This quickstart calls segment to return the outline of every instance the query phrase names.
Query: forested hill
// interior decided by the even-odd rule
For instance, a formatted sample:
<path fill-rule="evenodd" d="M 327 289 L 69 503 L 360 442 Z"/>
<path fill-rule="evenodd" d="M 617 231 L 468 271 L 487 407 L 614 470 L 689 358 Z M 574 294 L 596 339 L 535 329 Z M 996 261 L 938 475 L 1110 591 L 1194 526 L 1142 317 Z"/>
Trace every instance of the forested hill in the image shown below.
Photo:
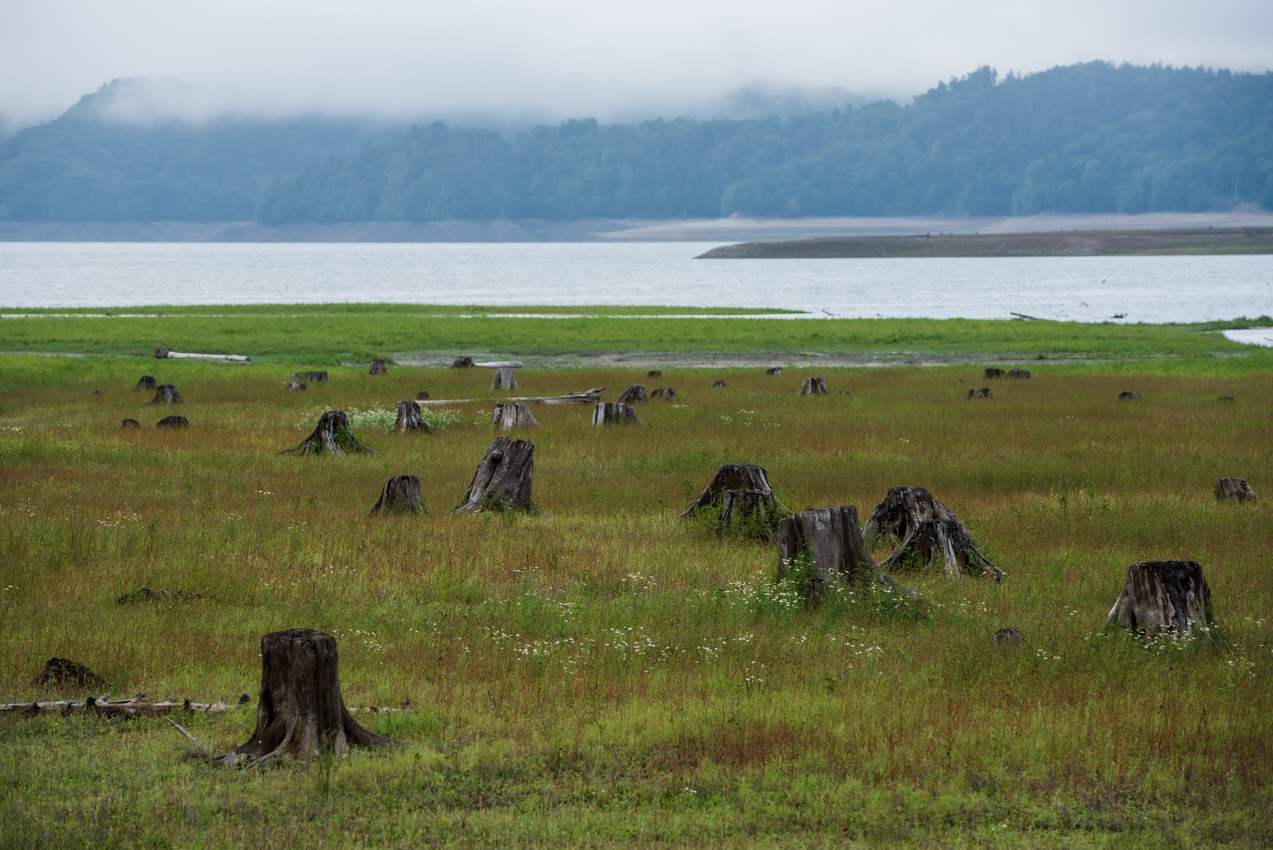
<path fill-rule="evenodd" d="M 905 107 L 888 101 L 780 120 L 660 121 L 606 126 L 584 119 L 513 135 L 434 124 L 392 133 L 352 121 L 222 121 L 199 125 L 176 122 L 141 125 L 101 120 L 78 106 L 56 121 L 24 131 L 0 145 L 0 219 L 34 221 L 260 220 L 271 224 L 301 222 L 694 217 L 959 214 L 994 215 L 1070 212 L 1198 211 L 1253 201 L 1273 210 L 1273 75 L 1090 63 L 1000 79 L 988 68 L 930 90 Z"/>

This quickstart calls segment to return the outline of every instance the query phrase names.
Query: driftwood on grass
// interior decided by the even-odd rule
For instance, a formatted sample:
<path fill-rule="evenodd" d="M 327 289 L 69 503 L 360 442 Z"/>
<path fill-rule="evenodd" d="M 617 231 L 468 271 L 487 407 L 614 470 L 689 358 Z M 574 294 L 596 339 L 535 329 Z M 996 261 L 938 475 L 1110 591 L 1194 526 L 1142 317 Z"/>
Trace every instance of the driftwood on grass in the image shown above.
<path fill-rule="evenodd" d="M 420 478 L 412 475 L 400 475 L 389 479 L 383 487 L 379 499 L 371 510 L 371 514 L 408 513 L 416 514 L 424 512 Z"/>
<path fill-rule="evenodd" d="M 387 371 L 384 359 L 372 359 L 368 375 L 375 376 L 387 374 Z"/>
<path fill-rule="evenodd" d="M 779 502 L 767 478 L 767 471 L 762 467 L 749 464 L 724 464 L 719 467 L 712 480 L 697 497 L 678 514 L 677 518 L 691 518 L 705 510 L 713 513 L 721 528 L 743 525 L 743 529 L 759 537 L 770 536 L 781 519 L 790 514 L 789 510 Z"/>
<path fill-rule="evenodd" d="M 833 582 L 855 583 L 865 578 L 893 588 L 898 584 L 876 565 L 868 552 L 860 529 L 857 508 L 850 505 L 807 510 L 783 519 L 778 526 L 777 537 L 783 577 L 802 554 L 808 556 L 815 574 L 806 581 L 806 596 L 815 597 Z"/>
<path fill-rule="evenodd" d="M 1004 378 L 1005 372 L 1002 368 L 994 367 L 985 367 L 983 377 L 985 379 L 991 379 Z"/>
<path fill-rule="evenodd" d="M 314 431 L 296 446 L 281 453 L 319 454 L 327 452 L 337 457 L 343 457 L 348 452 L 375 452 L 375 450 L 363 444 L 353 435 L 348 417 L 345 411 L 326 411 L 320 416 Z"/>
<path fill-rule="evenodd" d="M 104 717 L 159 717 L 179 711 L 195 713 L 222 713 L 230 708 L 224 700 L 214 703 L 195 702 L 187 699 L 179 702 L 170 699 L 156 703 L 148 702 L 143 694 L 128 699 L 111 701 L 106 696 L 88 698 L 84 700 L 63 700 L 0 704 L 0 713 L 20 712 L 29 717 L 35 717 L 42 713 L 53 712 L 64 714 L 88 712 Z"/>
<path fill-rule="evenodd" d="M 806 377 L 803 381 L 799 394 L 802 396 L 823 395 L 827 395 L 827 379 L 824 377 Z"/>
<path fill-rule="evenodd" d="M 945 573 L 954 579 L 967 574 L 992 575 L 997 581 L 1006 576 L 976 546 L 970 533 L 956 514 L 921 487 L 901 486 L 892 488 L 881 503 L 877 505 L 863 529 L 867 541 L 882 536 L 900 541 L 898 547 L 880 564 L 881 568 L 902 568 L 915 566 L 929 570 L 940 556 Z"/>
<path fill-rule="evenodd" d="M 286 389 L 289 391 L 306 391 L 307 387 L 306 383 L 293 380 L 286 381 Z"/>
<path fill-rule="evenodd" d="M 455 509 L 454 513 L 475 513 L 487 510 L 520 510 L 530 512 L 536 511 L 531 495 L 533 480 L 534 456 L 534 442 L 500 437 L 491 443 L 484 457 L 477 467 L 474 477 L 465 494 L 463 503 Z"/>
<path fill-rule="evenodd" d="M 105 681 L 90 669 L 84 665 L 71 660 L 53 657 L 47 661 L 41 674 L 33 682 L 38 687 L 63 686 L 72 686 L 82 688 L 95 687 L 104 685 Z"/>
<path fill-rule="evenodd" d="M 1154 633 L 1171 631 L 1187 637 L 1195 627 L 1206 628 L 1214 623 L 1210 590 L 1200 563 L 1191 560 L 1139 561 L 1129 567 L 1123 589 L 1107 617 L 1107 626 L 1117 624 L 1129 629 Z"/>
<path fill-rule="evenodd" d="M 677 398 L 675 389 L 671 388 L 657 388 L 651 392 L 650 397 L 652 399 L 657 399 L 672 400 Z"/>
<path fill-rule="evenodd" d="M 717 380 L 713 383 L 712 387 L 716 389 L 726 388 L 726 383 L 722 380 Z"/>
<path fill-rule="evenodd" d="M 177 429 L 188 428 L 190 423 L 186 417 L 177 415 L 172 415 L 159 420 L 156 424 L 156 428 L 167 429 Z"/>
<path fill-rule="evenodd" d="M 1031 373 L 1027 369 L 1015 368 L 1008 371 L 1006 377 L 1009 379 L 1023 379 L 1027 380 L 1031 378 Z"/>
<path fill-rule="evenodd" d="M 140 428 L 140 424 L 138 420 L 130 418 L 121 420 L 121 427 L 125 429 L 130 428 Z"/>
<path fill-rule="evenodd" d="M 632 425 L 644 425 L 632 406 L 624 403 L 610 403 L 598 402 L 594 407 L 592 422 L 594 426 L 617 424 Z"/>
<path fill-rule="evenodd" d="M 507 430 L 515 428 L 538 428 L 539 424 L 532 415 L 527 404 L 523 402 L 497 402 L 494 407 L 492 426 Z"/>
<path fill-rule="evenodd" d="M 976 387 L 969 390 L 967 398 L 970 399 L 984 399 L 993 398 L 993 393 L 991 387 Z"/>
<path fill-rule="evenodd" d="M 185 403 L 174 385 L 170 384 L 163 384 L 156 387 L 156 394 L 151 403 L 156 404 L 162 403 L 166 404 L 177 403 Z"/>
<path fill-rule="evenodd" d="M 414 401 L 404 400 L 397 403 L 396 411 L 397 415 L 392 430 L 398 433 L 418 432 L 433 433 L 433 428 L 422 418 L 420 406 Z"/>
<path fill-rule="evenodd" d="M 1137 393 L 1127 390 L 1122 392 L 1118 396 L 1119 400 L 1128 401 L 1139 401 L 1140 397 Z"/>
<path fill-rule="evenodd" d="M 765 374 L 775 376 L 780 376 L 784 374 L 784 367 L 776 366 L 765 369 Z"/>
<path fill-rule="evenodd" d="M 642 384 L 635 384 L 628 387 L 617 399 L 617 403 L 622 404 L 631 404 L 637 402 L 643 403 L 647 401 L 646 387 Z"/>
<path fill-rule="evenodd" d="M 470 368 L 474 366 L 474 362 L 472 356 L 459 356 L 453 360 L 450 368 Z"/>
<path fill-rule="evenodd" d="M 389 744 L 389 740 L 366 730 L 354 720 L 345 706 L 340 687 L 336 639 L 331 636 L 308 628 L 266 634 L 261 640 L 262 677 L 257 709 L 256 729 L 247 742 L 214 760 L 217 765 L 230 766 L 254 763 L 269 763 L 281 758 L 306 760 L 327 751 L 340 756 L 352 746 L 375 746 Z"/>
<path fill-rule="evenodd" d="M 506 402 L 525 402 L 533 404 L 593 404 L 599 401 L 604 387 L 600 387 L 578 392 L 558 396 L 538 397 L 510 397 L 503 400 Z M 434 400 L 421 401 L 422 404 L 435 405 L 455 405 L 485 401 L 481 399 L 438 399 Z"/>
<path fill-rule="evenodd" d="M 1239 478 L 1222 478 L 1218 480 L 1214 491 L 1217 500 L 1235 500 L 1241 503 L 1250 500 L 1258 500 L 1258 497 L 1245 479 Z"/>
<path fill-rule="evenodd" d="M 647 377 L 651 378 L 663 376 L 661 370 L 649 370 L 647 373 Z"/>
<path fill-rule="evenodd" d="M 158 385 L 156 380 L 153 376 L 147 375 L 143 375 L 139 380 L 137 386 L 137 390 L 152 390 L 156 389 Z"/>
<path fill-rule="evenodd" d="M 156 359 L 186 359 L 219 360 L 242 362 L 250 362 L 250 357 L 242 355 L 187 353 L 174 352 L 170 348 L 162 347 L 156 349 L 155 354 Z"/>

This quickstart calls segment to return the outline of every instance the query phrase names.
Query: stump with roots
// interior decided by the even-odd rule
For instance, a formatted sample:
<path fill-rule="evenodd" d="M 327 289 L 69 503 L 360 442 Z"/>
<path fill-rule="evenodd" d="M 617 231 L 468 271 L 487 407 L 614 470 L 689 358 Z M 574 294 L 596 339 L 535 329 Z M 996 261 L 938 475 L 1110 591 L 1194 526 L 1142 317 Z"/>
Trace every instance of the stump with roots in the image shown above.
<path fill-rule="evenodd" d="M 1140 397 L 1137 393 L 1128 390 L 1120 393 L 1118 399 L 1124 401 L 1139 401 Z"/>
<path fill-rule="evenodd" d="M 370 366 L 369 373 L 370 376 L 374 376 L 387 374 L 387 371 L 384 359 L 373 359 Z"/>
<path fill-rule="evenodd" d="M 138 420 L 129 418 L 121 420 L 121 427 L 125 429 L 132 428 L 140 428 L 140 424 Z"/>
<path fill-rule="evenodd" d="M 823 395 L 827 395 L 827 379 L 824 377 L 806 377 L 803 381 L 799 394 L 802 396 Z"/>
<path fill-rule="evenodd" d="M 453 360 L 450 368 L 470 368 L 474 366 L 474 359 L 470 356 L 459 356 Z"/>
<path fill-rule="evenodd" d="M 215 764 L 225 766 L 268 764 L 280 759 L 307 760 L 324 752 L 343 755 L 353 746 L 377 746 L 389 744 L 389 740 L 366 730 L 353 719 L 344 703 L 340 688 L 336 640 L 331 636 L 307 628 L 265 634 L 261 642 L 262 675 L 257 710 L 256 728 L 247 742 L 214 760 Z"/>
<path fill-rule="evenodd" d="M 1009 379 L 1023 379 L 1027 380 L 1031 378 L 1031 373 L 1027 369 L 1015 368 L 1008 371 L 1006 377 Z"/>
<path fill-rule="evenodd" d="M 631 404 L 635 402 L 643 403 L 647 401 L 646 387 L 642 384 L 635 384 L 628 387 L 618 398 L 617 403 L 622 404 Z"/>
<path fill-rule="evenodd" d="M 599 402 L 594 405 L 592 424 L 596 426 L 617 424 L 630 425 L 643 425 L 634 408 L 630 405 L 619 403 L 609 403 Z"/>
<path fill-rule="evenodd" d="M 778 501 L 767 478 L 767 472 L 763 467 L 747 464 L 724 464 L 719 467 L 711 482 L 677 517 L 692 518 L 705 511 L 715 516 L 718 531 L 735 528 L 750 536 L 770 537 L 781 520 L 790 514 L 789 510 Z"/>
<path fill-rule="evenodd" d="M 463 503 L 455 509 L 453 513 L 476 513 L 488 510 L 519 510 L 531 513 L 538 512 L 531 498 L 534 461 L 534 442 L 500 437 L 491 443 L 484 457 L 477 467 L 474 477 L 465 494 Z"/>
<path fill-rule="evenodd" d="M 493 390 L 513 390 L 518 389 L 518 385 L 516 377 L 516 368 L 502 366 L 500 367 L 494 367 L 491 388 Z"/>
<path fill-rule="evenodd" d="M 147 375 L 140 376 L 137 386 L 137 390 L 152 390 L 157 389 L 157 381 L 153 376 Z"/>
<path fill-rule="evenodd" d="M 650 397 L 652 399 L 657 399 L 672 400 L 677 398 L 675 389 L 671 388 L 657 388 L 651 392 Z"/>
<path fill-rule="evenodd" d="M 411 399 L 397 402 L 397 415 L 392 430 L 398 433 L 418 432 L 427 433 L 432 433 L 434 429 L 422 418 L 420 405 Z"/>
<path fill-rule="evenodd" d="M 1230 500 L 1235 500 L 1240 503 L 1250 500 L 1258 500 L 1258 497 L 1245 479 L 1239 478 L 1220 478 L 1215 487 L 1215 493 L 1216 499 L 1221 501 Z"/>
<path fill-rule="evenodd" d="M 378 501 L 371 510 L 371 514 L 408 513 L 416 514 L 424 512 L 420 478 L 412 475 L 400 475 L 389 479 L 383 487 Z"/>
<path fill-rule="evenodd" d="M 765 370 L 765 374 L 775 376 L 780 376 L 784 374 L 784 367 L 776 366 L 775 367 L 771 367 Z"/>
<path fill-rule="evenodd" d="M 970 389 L 968 393 L 968 399 L 986 399 L 993 398 L 993 393 L 991 387 L 976 387 Z"/>
<path fill-rule="evenodd" d="M 1154 633 L 1173 632 L 1181 636 L 1189 636 L 1195 627 L 1205 629 L 1214 623 L 1209 586 L 1199 563 L 1191 560 L 1140 561 L 1129 567 L 1123 589 L 1107 617 L 1107 626 L 1117 624 L 1132 630 Z"/>
<path fill-rule="evenodd" d="M 180 429 L 189 427 L 189 421 L 185 416 L 174 415 L 163 418 L 157 422 L 156 427 L 163 429 Z"/>
<path fill-rule="evenodd" d="M 1005 372 L 1002 368 L 994 367 L 985 367 L 983 377 L 985 379 L 995 379 L 1004 377 Z"/>
<path fill-rule="evenodd" d="M 807 557 L 813 574 L 805 581 L 805 596 L 815 598 L 829 585 L 836 582 L 855 583 L 865 580 L 873 581 L 887 587 L 894 587 L 898 584 L 876 565 L 868 552 L 860 529 L 857 508 L 850 505 L 807 510 L 781 520 L 777 533 L 782 577 L 787 579 L 802 559 Z"/>
<path fill-rule="evenodd" d="M 289 391 L 306 391 L 307 387 L 306 383 L 293 380 L 286 381 L 286 389 Z"/>
<path fill-rule="evenodd" d="M 726 387 L 726 383 L 722 380 L 717 380 L 711 385 L 715 389 L 721 389 Z"/>
<path fill-rule="evenodd" d="M 966 574 L 992 575 L 997 581 L 1006 576 L 976 546 L 971 535 L 956 514 L 921 487 L 903 486 L 893 488 L 875 509 L 863 528 L 865 539 L 870 540 L 882 537 L 899 541 L 899 546 L 879 565 L 883 569 L 915 566 L 930 570 L 940 555 L 946 574 L 954 579 Z"/>
<path fill-rule="evenodd" d="M 649 370 L 647 373 L 647 377 L 650 378 L 661 377 L 662 374 L 661 370 Z"/>
<path fill-rule="evenodd" d="M 497 402 L 494 407 L 492 426 L 507 430 L 515 428 L 538 428 L 539 424 L 532 415 L 528 405 L 523 402 Z"/>
<path fill-rule="evenodd" d="M 368 452 L 375 453 L 375 450 L 363 444 L 353 435 L 348 417 L 345 411 L 333 411 L 325 411 L 320 417 L 314 431 L 295 447 L 282 453 L 319 454 L 326 452 L 338 457 L 343 457 L 349 452 Z"/>
<path fill-rule="evenodd" d="M 162 403 L 167 404 L 184 402 L 174 385 L 170 384 L 163 384 L 156 387 L 156 394 L 151 403 L 154 404 Z"/>

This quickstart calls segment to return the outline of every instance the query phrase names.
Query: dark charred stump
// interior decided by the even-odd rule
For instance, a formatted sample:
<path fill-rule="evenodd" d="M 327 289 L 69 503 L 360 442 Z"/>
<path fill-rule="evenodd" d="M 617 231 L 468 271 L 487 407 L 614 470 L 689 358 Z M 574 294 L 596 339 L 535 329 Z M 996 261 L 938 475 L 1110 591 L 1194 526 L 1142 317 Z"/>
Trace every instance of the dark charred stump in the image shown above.
<path fill-rule="evenodd" d="M 1139 401 L 1140 397 L 1137 393 L 1130 391 L 1123 391 L 1118 396 L 1119 400 L 1126 401 Z"/>
<path fill-rule="evenodd" d="M 348 452 L 375 452 L 375 450 L 363 444 L 353 435 L 347 414 L 343 411 L 326 411 L 321 415 L 313 432 L 294 448 L 286 450 L 282 453 L 319 454 L 326 452 L 338 457 L 343 457 Z"/>
<path fill-rule="evenodd" d="M 1015 649 L 1024 642 L 1024 638 L 1021 632 L 1015 627 L 1005 627 L 997 630 L 994 634 L 995 644 Z"/>
<path fill-rule="evenodd" d="M 628 387 L 618 398 L 617 403 L 622 404 L 631 404 L 636 402 L 645 403 L 647 400 L 646 387 L 642 384 L 635 384 Z"/>
<path fill-rule="evenodd" d="M 422 418 L 420 406 L 414 401 L 406 400 L 397 402 L 397 415 L 392 430 L 398 433 L 419 432 L 432 433 L 434 429 Z"/>
<path fill-rule="evenodd" d="M 430 394 L 427 390 L 422 390 L 416 393 L 416 401 L 426 400 L 430 398 Z"/>
<path fill-rule="evenodd" d="M 1235 402 L 1235 396 L 1219 396 L 1219 401 L 1223 403 L 1231 403 Z"/>
<path fill-rule="evenodd" d="M 721 504 L 723 497 L 723 493 L 728 490 L 752 490 L 764 492 L 772 495 L 773 491 L 767 477 L 767 470 L 760 466 L 748 464 L 722 464 L 718 469 L 710 483 L 677 517 L 684 518 L 694 516 L 699 510 Z"/>
<path fill-rule="evenodd" d="M 1187 637 L 1195 627 L 1206 629 L 1214 623 L 1209 586 L 1199 563 L 1191 560 L 1139 561 L 1129 567 L 1123 590 L 1107 616 L 1107 626 L 1117 624 L 1132 630 L 1154 633 L 1171 631 Z"/>
<path fill-rule="evenodd" d="M 289 391 L 307 391 L 307 386 L 305 383 L 293 380 L 289 380 L 286 384 L 286 389 Z"/>
<path fill-rule="evenodd" d="M 497 402 L 494 407 L 492 426 L 508 430 L 515 428 L 538 428 L 539 424 L 532 415 L 528 405 L 523 402 L 507 402 L 501 403 Z"/>
<path fill-rule="evenodd" d="M 538 512 L 531 498 L 534 461 L 534 442 L 500 437 L 493 441 L 477 468 L 473 479 L 464 497 L 465 502 L 455 509 L 453 513 L 474 513 L 490 510 L 518 510 L 534 513 Z"/>
<path fill-rule="evenodd" d="M 854 583 L 864 580 L 875 581 L 887 587 L 894 587 L 898 584 L 878 568 L 868 552 L 858 524 L 858 514 L 855 506 L 836 506 L 827 508 L 806 510 L 782 520 L 778 527 L 777 536 L 781 564 L 780 575 L 786 579 L 802 555 L 807 556 L 815 572 L 807 589 L 813 597 L 834 582 Z"/>
<path fill-rule="evenodd" d="M 387 371 L 384 359 L 372 359 L 369 372 L 369 376 L 375 376 L 387 374 Z"/>
<path fill-rule="evenodd" d="M 450 368 L 454 368 L 458 369 L 463 368 L 470 368 L 474 366 L 474 362 L 472 356 L 458 356 L 452 363 Z"/>
<path fill-rule="evenodd" d="M 631 425 L 644 425 L 632 405 L 600 402 L 595 404 L 592 422 L 594 426 L 618 424 Z"/>
<path fill-rule="evenodd" d="M 650 378 L 661 377 L 662 374 L 661 370 L 649 370 L 647 373 L 647 377 Z"/>
<path fill-rule="evenodd" d="M 994 367 L 985 367 L 983 377 L 985 379 L 995 379 L 1004 377 L 1005 372 L 1002 368 Z"/>
<path fill-rule="evenodd" d="M 121 428 L 125 429 L 132 428 L 140 428 L 139 420 L 128 418 L 121 420 Z"/>
<path fill-rule="evenodd" d="M 137 386 L 137 390 L 152 390 L 157 389 L 157 381 L 153 376 L 147 375 L 143 375 L 139 380 Z"/>
<path fill-rule="evenodd" d="M 771 367 L 765 370 L 765 374 L 773 376 L 780 376 L 784 374 L 784 368 L 776 365 L 775 367 Z"/>
<path fill-rule="evenodd" d="M 38 687 L 63 686 L 71 685 L 81 689 L 106 685 L 105 681 L 85 665 L 69 660 L 54 657 L 48 660 L 42 672 L 34 681 L 34 685 Z"/>
<path fill-rule="evenodd" d="M 1240 503 L 1250 500 L 1258 500 L 1258 497 L 1245 479 L 1239 478 L 1220 478 L 1215 487 L 1215 495 L 1217 500 L 1235 500 Z"/>
<path fill-rule="evenodd" d="M 518 389 L 518 385 L 516 377 L 516 369 L 513 367 L 494 367 L 491 388 L 493 390 L 513 390 Z"/>
<path fill-rule="evenodd" d="M 651 392 L 650 397 L 652 399 L 675 400 L 677 397 L 675 389 L 671 388 L 657 388 Z"/>
<path fill-rule="evenodd" d="M 1031 374 L 1028 370 L 1017 368 L 1015 368 L 1008 371 L 1006 377 L 1009 379 L 1022 379 L 1027 380 L 1031 378 Z"/>
<path fill-rule="evenodd" d="M 326 751 L 339 755 L 345 754 L 351 746 L 376 746 L 390 744 L 389 740 L 366 730 L 353 719 L 344 703 L 340 688 L 336 639 L 308 628 L 266 634 L 261 642 L 262 675 L 258 701 L 256 729 L 246 743 L 215 759 L 216 764 L 226 766 L 270 763 L 279 759 L 307 760 Z"/>
<path fill-rule="evenodd" d="M 879 565 L 883 569 L 916 566 L 922 569 L 931 569 L 936 559 L 941 558 L 945 572 L 953 579 L 971 573 L 992 575 L 998 581 L 1005 576 L 976 546 L 970 533 L 954 512 L 931 496 L 923 487 L 900 486 L 892 488 L 882 503 L 878 504 L 862 530 L 867 541 L 882 537 L 899 541 L 899 546 Z"/>
<path fill-rule="evenodd" d="M 154 356 L 158 359 L 166 359 L 173 349 L 164 347 L 160 347 L 155 350 Z"/>
<path fill-rule="evenodd" d="M 156 425 L 157 428 L 166 429 L 181 429 L 189 427 L 189 422 L 186 417 L 177 415 L 172 415 L 159 420 Z"/>
<path fill-rule="evenodd" d="M 424 512 L 420 478 L 410 475 L 400 475 L 389 479 L 383 487 L 379 499 L 371 511 L 372 514 L 407 513 L 417 514 Z"/>
<path fill-rule="evenodd" d="M 161 384 L 156 389 L 156 394 L 151 403 L 154 404 L 163 403 L 167 404 L 184 402 L 174 385 L 170 384 Z"/>
<path fill-rule="evenodd" d="M 806 377 L 803 381 L 799 394 L 802 396 L 823 395 L 827 395 L 827 381 L 825 377 Z"/>
<path fill-rule="evenodd" d="M 767 471 L 762 467 L 746 464 L 726 464 L 720 466 L 712 480 L 696 499 L 677 515 L 678 518 L 691 518 L 706 510 L 715 516 L 720 531 L 730 528 L 740 530 L 749 536 L 771 537 L 781 519 L 790 515 L 790 511 L 778 501 L 767 478 Z"/>
<path fill-rule="evenodd" d="M 970 399 L 986 399 L 993 398 L 993 393 L 991 387 L 976 387 L 969 390 L 967 398 Z"/>
<path fill-rule="evenodd" d="M 722 380 L 717 380 L 713 383 L 712 387 L 716 389 L 721 389 L 726 387 L 726 383 Z"/>

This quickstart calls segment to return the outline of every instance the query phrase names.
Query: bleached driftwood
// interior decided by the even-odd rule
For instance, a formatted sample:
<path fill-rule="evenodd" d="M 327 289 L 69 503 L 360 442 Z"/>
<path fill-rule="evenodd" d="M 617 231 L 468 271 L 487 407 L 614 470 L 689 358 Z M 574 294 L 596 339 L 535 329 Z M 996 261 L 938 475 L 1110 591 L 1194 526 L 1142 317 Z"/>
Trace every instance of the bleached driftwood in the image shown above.
<path fill-rule="evenodd" d="M 169 700 L 155 703 L 149 702 L 143 697 L 111 701 L 106 695 L 98 697 L 89 697 L 84 700 L 64 700 L 21 703 L 0 704 L 0 713 L 19 712 L 32 715 L 44 712 L 72 713 L 89 710 L 101 716 L 162 716 L 179 710 L 202 713 L 220 713 L 228 710 L 229 706 L 224 700 L 214 703 L 204 703 L 187 700 L 180 702 Z"/>
<path fill-rule="evenodd" d="M 161 347 L 155 350 L 155 357 L 158 359 L 197 359 L 220 360 L 242 362 L 250 362 L 250 357 L 241 355 L 219 354 L 187 353 L 183 353 L 175 352 L 170 349 Z"/>
<path fill-rule="evenodd" d="M 502 399 L 502 403 L 517 402 L 522 402 L 534 404 L 594 404 L 599 401 L 604 387 L 600 387 L 579 392 L 556 396 L 540 397 L 513 397 Z M 417 401 L 422 405 L 455 405 L 469 403 L 482 403 L 489 399 L 429 399 Z"/>

